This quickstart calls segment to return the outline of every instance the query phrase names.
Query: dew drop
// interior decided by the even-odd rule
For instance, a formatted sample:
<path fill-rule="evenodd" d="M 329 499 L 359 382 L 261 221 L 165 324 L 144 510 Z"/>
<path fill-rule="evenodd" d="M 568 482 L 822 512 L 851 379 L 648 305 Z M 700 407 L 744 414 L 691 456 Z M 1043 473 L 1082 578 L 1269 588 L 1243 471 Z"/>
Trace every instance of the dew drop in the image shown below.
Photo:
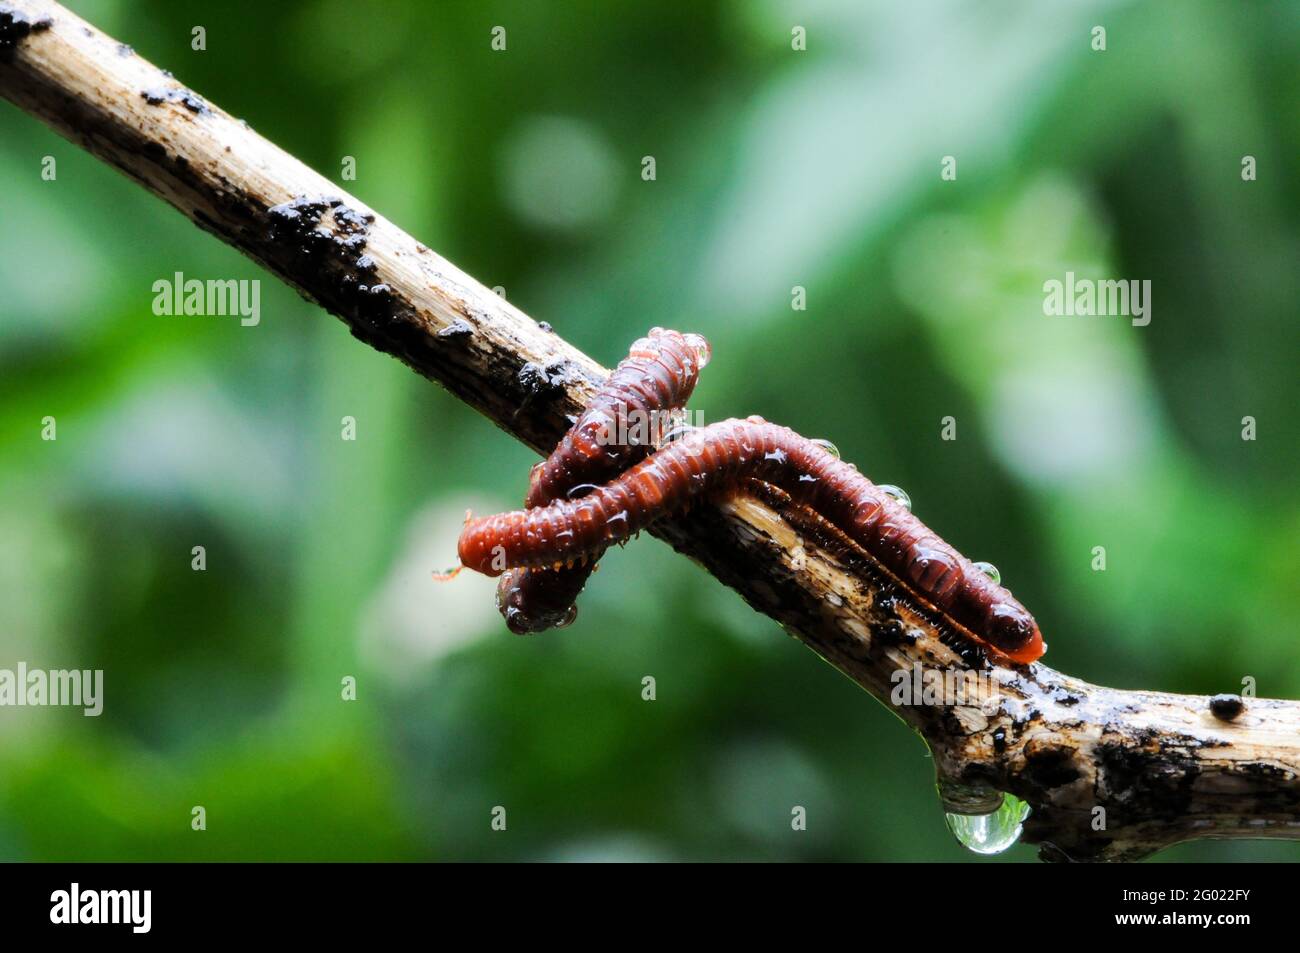
<path fill-rule="evenodd" d="M 711 346 L 705 337 L 696 333 L 688 333 L 683 336 L 687 344 L 695 351 L 698 368 L 702 369 L 710 363 L 712 352 Z"/>
<path fill-rule="evenodd" d="M 912 509 L 912 502 L 910 497 L 904 490 L 897 486 L 888 484 L 882 484 L 878 486 L 882 492 L 891 497 L 909 511 Z"/>
<path fill-rule="evenodd" d="M 571 604 L 566 610 L 562 618 L 555 623 L 555 628 L 564 628 L 573 624 L 577 617 L 578 611 L 576 604 Z"/>
<path fill-rule="evenodd" d="M 841 455 L 837 446 L 829 440 L 822 438 L 811 439 L 810 442 L 824 450 L 836 459 L 840 459 Z"/>
<path fill-rule="evenodd" d="M 686 437 L 698 429 L 694 425 L 683 423 L 679 423 L 670 428 L 664 435 L 662 439 L 663 444 L 670 443 L 678 441 Z"/>
<path fill-rule="evenodd" d="M 983 573 L 996 583 L 1001 584 L 1001 574 L 997 567 L 991 563 L 984 561 L 978 561 L 973 563 L 974 567 Z"/>
<path fill-rule="evenodd" d="M 1003 795 L 1001 806 L 994 812 L 987 814 L 970 814 L 946 813 L 946 822 L 951 832 L 963 846 L 975 853 L 986 855 L 1002 853 L 1017 842 L 1022 832 L 1024 821 L 1030 813 L 1029 805 L 1009 793 Z"/>

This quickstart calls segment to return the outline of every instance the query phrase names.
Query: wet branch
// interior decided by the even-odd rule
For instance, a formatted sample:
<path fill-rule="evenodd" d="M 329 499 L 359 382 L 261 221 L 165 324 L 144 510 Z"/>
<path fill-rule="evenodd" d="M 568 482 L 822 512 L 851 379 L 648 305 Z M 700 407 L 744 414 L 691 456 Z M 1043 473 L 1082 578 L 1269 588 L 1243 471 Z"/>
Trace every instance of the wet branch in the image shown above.
<path fill-rule="evenodd" d="M 1033 806 L 1024 834 L 1047 860 L 1135 859 L 1176 842 L 1202 837 L 1300 837 L 1300 703 L 1249 698 L 1235 718 L 1217 717 L 1205 697 L 1107 689 L 1073 679 L 1040 664 L 1021 668 L 998 667 L 878 577 L 868 557 L 831 527 L 774 493 L 694 510 L 688 520 L 658 527 L 654 533 L 698 563 L 887 705 L 900 677 L 912 684 L 917 672 L 979 673 L 962 703 L 890 705 L 930 745 L 948 806 L 976 814 L 996 806 L 1005 790 Z M 47 0 L 0 1 L 0 94 L 167 201 L 200 227 L 241 250 L 340 319 L 357 338 L 443 385 L 507 432 L 540 452 L 548 451 L 606 373 L 602 367 L 305 165 L 67 10 Z M 620 354 L 624 342 L 611 342 L 610 355 Z"/>

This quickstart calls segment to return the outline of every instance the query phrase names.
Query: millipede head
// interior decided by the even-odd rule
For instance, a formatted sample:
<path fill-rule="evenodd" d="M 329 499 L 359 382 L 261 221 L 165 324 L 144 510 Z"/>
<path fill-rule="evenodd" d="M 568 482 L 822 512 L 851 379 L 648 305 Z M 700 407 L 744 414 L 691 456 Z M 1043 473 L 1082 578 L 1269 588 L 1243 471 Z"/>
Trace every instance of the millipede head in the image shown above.
<path fill-rule="evenodd" d="M 496 594 L 497 606 L 509 630 L 516 635 L 536 634 L 554 628 L 563 628 L 573 623 L 577 615 L 577 608 L 573 601 L 581 590 L 586 576 L 567 573 L 563 577 L 549 576 L 547 570 L 514 569 L 503 574 L 499 581 Z"/>
<path fill-rule="evenodd" d="M 1045 653 L 1046 647 L 1039 629 L 1032 617 L 1021 607 L 1007 603 L 997 603 L 991 607 L 987 629 L 983 635 L 995 649 L 1015 662 L 1027 664 L 1037 660 Z"/>

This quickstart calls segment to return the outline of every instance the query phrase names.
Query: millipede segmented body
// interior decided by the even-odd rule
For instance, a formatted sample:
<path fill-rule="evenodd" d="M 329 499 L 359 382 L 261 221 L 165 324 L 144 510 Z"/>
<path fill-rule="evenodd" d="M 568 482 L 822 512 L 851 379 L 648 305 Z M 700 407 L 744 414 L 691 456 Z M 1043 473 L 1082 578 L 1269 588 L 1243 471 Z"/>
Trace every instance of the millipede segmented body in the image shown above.
<path fill-rule="evenodd" d="M 514 567 L 536 568 L 598 557 L 609 545 L 626 540 L 660 518 L 680 511 L 695 498 L 737 492 L 745 480 L 756 479 L 777 486 L 839 528 L 900 583 L 969 634 L 1016 662 L 1031 662 L 1042 656 L 1045 646 L 1033 617 L 1011 594 L 925 526 L 908 508 L 820 445 L 780 426 L 752 418 L 728 420 L 691 431 L 685 438 L 664 447 L 577 500 L 559 499 L 530 509 L 468 521 L 459 540 L 459 555 L 464 566 L 492 576 Z"/>
<path fill-rule="evenodd" d="M 566 499 L 577 490 L 606 482 L 650 454 L 671 411 L 682 408 L 695 388 L 700 368 L 709 360 L 708 344 L 702 336 L 654 327 L 646 337 L 637 340 L 548 458 L 534 469 L 524 506 L 532 509 Z M 509 628 L 519 635 L 570 624 L 576 614 L 575 601 L 587 582 L 600 552 L 587 553 L 578 565 L 523 565 L 507 569 L 497 586 L 497 604 Z"/>

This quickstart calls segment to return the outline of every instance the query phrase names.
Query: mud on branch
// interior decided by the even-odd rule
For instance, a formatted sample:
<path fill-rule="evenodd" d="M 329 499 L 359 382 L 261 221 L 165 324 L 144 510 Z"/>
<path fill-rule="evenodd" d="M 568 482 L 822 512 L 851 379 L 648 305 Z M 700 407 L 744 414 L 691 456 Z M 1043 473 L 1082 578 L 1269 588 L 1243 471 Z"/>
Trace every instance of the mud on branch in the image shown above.
<path fill-rule="evenodd" d="M 917 668 L 980 673 L 963 703 L 893 707 L 930 745 L 948 809 L 976 813 L 993 808 L 1007 790 L 1031 804 L 1024 836 L 1051 860 L 1129 860 L 1199 836 L 1300 838 L 1300 703 L 1246 698 L 1243 708 L 1197 696 L 1114 690 L 1083 683 L 1040 664 L 1020 667 L 993 666 L 978 647 L 953 634 L 878 575 L 866 555 L 834 529 L 774 492 L 693 510 L 691 520 L 656 527 L 653 532 L 706 569 L 883 702 Z M 607 371 L 394 225 L 120 42 L 49 0 L 0 1 L 0 94 L 165 200 L 200 227 L 239 249 L 340 319 L 357 338 L 440 383 L 506 431 L 542 453 L 551 449 Z M 626 342 L 611 342 L 610 354 L 620 353 Z"/>

